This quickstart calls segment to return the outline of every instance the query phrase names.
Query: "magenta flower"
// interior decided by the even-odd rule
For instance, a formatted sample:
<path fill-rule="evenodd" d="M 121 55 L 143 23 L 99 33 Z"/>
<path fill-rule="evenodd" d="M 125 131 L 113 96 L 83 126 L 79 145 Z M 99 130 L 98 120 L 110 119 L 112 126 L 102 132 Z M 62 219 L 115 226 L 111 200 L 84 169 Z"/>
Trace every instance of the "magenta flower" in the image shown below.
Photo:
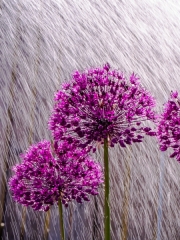
<path fill-rule="evenodd" d="M 94 195 L 98 194 L 97 190 L 102 180 L 102 174 L 101 167 L 96 163 L 79 152 L 74 152 L 74 154 L 68 154 L 64 155 L 64 159 L 54 158 L 50 150 L 50 142 L 46 141 L 43 141 L 31 146 L 28 150 L 22 157 L 23 162 L 13 168 L 15 173 L 9 182 L 10 188 L 13 194 L 13 198 L 18 202 L 26 206 L 31 206 L 35 210 L 40 210 L 47 211 L 49 207 L 60 200 L 67 206 L 70 201 L 75 200 L 80 203 L 84 200 L 89 201 L 89 195 Z M 66 155 L 66 161 L 64 160 Z"/>
<path fill-rule="evenodd" d="M 96 141 L 103 143 L 104 139 L 108 139 L 109 144 L 113 147 L 118 142 L 122 148 L 123 147 L 134 142 L 141 142 L 145 134 L 146 135 L 155 135 L 151 128 L 144 125 L 145 120 L 155 120 L 155 115 L 153 109 L 155 105 L 154 99 L 148 91 L 140 84 L 139 79 L 133 72 L 128 81 L 122 73 L 116 70 L 110 70 L 109 64 L 107 64 L 102 68 L 97 68 L 88 70 L 82 73 L 78 71 L 73 74 L 71 81 L 64 84 L 61 90 L 56 93 L 55 98 L 55 105 L 49 121 L 49 127 L 52 132 L 55 143 L 57 148 L 61 141 L 66 142 L 68 148 L 68 144 L 81 148 L 92 147 Z"/>
<path fill-rule="evenodd" d="M 172 92 L 170 98 L 166 104 L 165 105 L 164 110 L 160 117 L 158 125 L 157 135 L 159 140 L 160 145 L 160 149 L 161 151 L 165 151 L 169 148 L 173 148 L 173 152 L 170 156 L 171 158 L 176 157 L 177 160 L 180 161 L 180 100 L 178 97 L 178 93 L 176 92 Z"/>

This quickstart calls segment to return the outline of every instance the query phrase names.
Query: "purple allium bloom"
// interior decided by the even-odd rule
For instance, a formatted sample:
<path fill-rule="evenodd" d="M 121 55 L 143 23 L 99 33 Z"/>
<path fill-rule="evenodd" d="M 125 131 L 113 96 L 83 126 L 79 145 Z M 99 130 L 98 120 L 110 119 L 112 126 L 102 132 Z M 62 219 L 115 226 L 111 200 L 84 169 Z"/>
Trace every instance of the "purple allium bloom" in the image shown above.
<path fill-rule="evenodd" d="M 171 158 L 176 157 L 177 160 L 180 161 L 180 98 L 179 100 L 177 90 L 176 92 L 172 92 L 170 98 L 164 107 L 164 110 L 159 119 L 157 134 L 160 144 L 160 149 L 161 151 L 165 151 L 169 148 L 173 148 L 173 152 L 170 156 Z"/>
<path fill-rule="evenodd" d="M 18 202 L 26 206 L 31 206 L 35 210 L 40 210 L 47 211 L 51 205 L 52 205 L 60 199 L 65 206 L 73 199 L 80 203 L 84 200 L 89 201 L 89 194 L 94 195 L 98 194 L 97 190 L 102 180 L 102 171 L 100 166 L 92 160 L 86 157 L 81 156 L 79 159 L 80 151 L 77 155 L 74 152 L 73 156 L 66 154 L 66 161 L 60 159 L 56 160 L 53 156 L 50 150 L 50 142 L 46 141 L 43 141 L 31 146 L 26 153 L 22 156 L 23 162 L 13 168 L 15 175 L 9 181 L 10 188 L 13 194 L 13 198 Z"/>
<path fill-rule="evenodd" d="M 73 75 L 71 81 L 64 84 L 61 90 L 56 93 L 55 98 L 55 105 L 49 121 L 49 127 L 52 132 L 54 140 L 56 145 L 63 141 L 81 148 L 92 147 L 96 141 L 103 143 L 105 138 L 108 139 L 110 145 L 113 146 L 118 142 L 122 148 L 123 147 L 134 142 L 141 142 L 145 134 L 152 136 L 156 134 L 148 127 L 143 125 L 146 120 L 155 120 L 155 114 L 153 110 L 155 103 L 154 99 L 148 91 L 140 84 L 139 79 L 133 72 L 128 81 L 122 73 L 116 70 L 110 70 L 109 64 L 107 64 L 102 68 L 90 69 L 81 73 L 77 70 Z"/>

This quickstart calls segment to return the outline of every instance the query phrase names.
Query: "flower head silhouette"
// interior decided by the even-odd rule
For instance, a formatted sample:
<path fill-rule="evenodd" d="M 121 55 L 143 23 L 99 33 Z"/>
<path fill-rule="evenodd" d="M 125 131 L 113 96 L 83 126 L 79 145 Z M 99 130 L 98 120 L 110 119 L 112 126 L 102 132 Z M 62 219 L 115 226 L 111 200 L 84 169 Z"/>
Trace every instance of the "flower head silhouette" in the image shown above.
<path fill-rule="evenodd" d="M 160 145 L 160 149 L 161 151 L 165 151 L 169 148 L 173 148 L 173 152 L 170 156 L 171 158 L 175 157 L 179 162 L 180 160 L 180 98 L 179 100 L 177 90 L 176 92 L 172 92 L 170 98 L 164 107 L 164 110 L 159 119 L 157 134 L 159 141 Z"/>
<path fill-rule="evenodd" d="M 61 90 L 56 93 L 55 98 L 55 105 L 49 121 L 49 127 L 52 132 L 56 145 L 63 141 L 81 148 L 92 147 L 96 141 L 103 143 L 104 139 L 108 139 L 109 144 L 113 147 L 118 142 L 122 148 L 123 147 L 134 142 L 141 142 L 145 134 L 146 135 L 156 135 L 149 127 L 144 126 L 143 122 L 147 120 L 155 120 L 155 115 L 153 109 L 155 105 L 154 99 L 148 91 L 140 84 L 139 79 L 133 72 L 128 81 L 122 73 L 116 70 L 110 70 L 109 64 L 105 64 L 104 68 L 98 68 L 90 69 L 81 73 L 78 71 L 73 74 L 71 81 L 64 84 Z"/>
<path fill-rule="evenodd" d="M 70 201 L 74 199 L 80 203 L 84 200 L 89 201 L 89 195 L 94 195 L 98 194 L 97 190 L 99 186 L 103 181 L 102 176 L 101 166 L 92 160 L 86 157 L 79 152 L 73 154 L 67 153 L 64 157 L 64 159 L 54 158 L 50 150 L 50 142 L 46 141 L 43 141 L 31 146 L 26 153 L 22 156 L 23 162 L 13 168 L 15 173 L 9 182 L 10 188 L 16 201 L 26 206 L 31 206 L 35 210 L 40 210 L 47 211 L 52 204 L 56 203 L 60 199 L 66 207 Z"/>

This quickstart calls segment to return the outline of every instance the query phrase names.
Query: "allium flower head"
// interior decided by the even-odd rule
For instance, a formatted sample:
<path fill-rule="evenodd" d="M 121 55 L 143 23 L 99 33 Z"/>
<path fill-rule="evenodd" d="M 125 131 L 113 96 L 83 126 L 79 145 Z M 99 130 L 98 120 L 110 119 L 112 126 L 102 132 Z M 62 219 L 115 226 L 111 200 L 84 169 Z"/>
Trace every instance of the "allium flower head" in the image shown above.
<path fill-rule="evenodd" d="M 79 162 L 79 155 L 73 155 L 73 157 L 66 155 L 66 161 L 59 159 L 58 160 L 54 158 L 50 150 L 50 142 L 46 141 L 43 141 L 31 146 L 27 152 L 22 157 L 23 161 L 21 164 L 14 167 L 14 175 L 9 182 L 10 188 L 16 201 L 26 206 L 31 206 L 35 210 L 40 210 L 47 211 L 50 205 L 52 205 L 60 199 L 61 199 L 63 204 L 67 206 L 69 201 L 73 199 L 80 203 L 84 200 L 89 201 L 88 195 L 96 195 L 100 183 L 102 183 L 102 174 L 101 167 L 91 159 L 83 157 L 82 154 Z"/>
<path fill-rule="evenodd" d="M 49 123 L 49 127 L 52 132 L 55 141 L 58 146 L 60 141 L 64 141 L 70 144 L 74 144 L 81 148 L 85 148 L 88 146 L 93 146 L 94 141 L 103 142 L 105 138 L 108 139 L 110 145 L 113 146 L 118 143 L 123 147 L 134 142 L 141 142 L 144 135 L 152 135 L 156 134 L 150 130 L 152 129 L 141 124 L 146 120 L 154 120 L 155 116 L 153 109 L 155 103 L 154 99 L 148 91 L 140 84 L 139 79 L 134 73 L 131 75 L 129 80 L 125 78 L 123 74 L 116 70 L 110 70 L 109 64 L 107 64 L 102 68 L 90 69 L 81 73 L 77 71 L 74 73 L 71 80 L 63 85 L 61 90 L 56 93 L 55 98 L 55 104 Z"/>
<path fill-rule="evenodd" d="M 165 151 L 169 148 L 173 148 L 173 153 L 169 156 L 172 157 L 176 157 L 177 160 L 180 161 L 180 98 L 179 100 L 177 90 L 176 92 L 172 92 L 170 98 L 166 104 L 165 104 L 163 113 L 161 115 L 159 120 L 157 134 L 160 144 L 160 149 L 161 151 Z"/>

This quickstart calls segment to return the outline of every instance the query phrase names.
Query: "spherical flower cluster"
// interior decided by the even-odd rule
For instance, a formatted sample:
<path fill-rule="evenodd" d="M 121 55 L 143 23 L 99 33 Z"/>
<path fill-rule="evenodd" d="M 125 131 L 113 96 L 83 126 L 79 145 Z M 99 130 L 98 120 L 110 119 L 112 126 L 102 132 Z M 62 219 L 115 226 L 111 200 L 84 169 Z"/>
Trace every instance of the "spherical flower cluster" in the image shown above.
<path fill-rule="evenodd" d="M 161 151 L 165 151 L 169 148 L 173 148 L 173 152 L 170 156 L 171 158 L 176 157 L 177 160 L 180 161 L 180 100 L 178 97 L 178 93 L 176 92 L 172 92 L 171 95 L 170 99 L 168 101 L 165 105 L 164 110 L 160 117 L 160 119 L 158 125 L 157 134 L 160 144 L 160 149 Z"/>
<path fill-rule="evenodd" d="M 21 164 L 14 167 L 14 175 L 9 182 L 10 188 L 16 201 L 26 206 L 31 206 L 35 210 L 40 210 L 47 211 L 51 205 L 52 205 L 60 199 L 65 206 L 73 199 L 80 203 L 84 200 L 89 201 L 88 195 L 96 195 L 100 183 L 102 183 L 102 171 L 100 165 L 96 163 L 91 159 L 87 158 L 79 152 L 72 154 L 66 154 L 66 158 L 54 158 L 50 150 L 50 142 L 46 141 L 43 141 L 31 146 L 28 150 L 22 157 L 23 162 Z"/>
<path fill-rule="evenodd" d="M 109 144 L 112 146 L 118 142 L 122 148 L 123 147 L 134 142 L 141 142 L 145 134 L 154 136 L 156 134 L 148 127 L 143 124 L 146 120 L 155 121 L 155 114 L 153 110 L 155 103 L 154 99 L 148 91 L 140 84 L 139 79 L 133 72 L 128 81 L 122 73 L 116 70 L 110 70 L 109 64 L 107 64 L 102 68 L 97 68 L 88 70 L 82 73 L 78 71 L 74 73 L 71 80 L 63 85 L 61 90 L 56 93 L 55 98 L 55 105 L 49 121 L 49 127 L 52 132 L 56 145 L 63 141 L 81 148 L 92 147 L 96 141 L 103 143 L 104 139 L 108 139 Z"/>

